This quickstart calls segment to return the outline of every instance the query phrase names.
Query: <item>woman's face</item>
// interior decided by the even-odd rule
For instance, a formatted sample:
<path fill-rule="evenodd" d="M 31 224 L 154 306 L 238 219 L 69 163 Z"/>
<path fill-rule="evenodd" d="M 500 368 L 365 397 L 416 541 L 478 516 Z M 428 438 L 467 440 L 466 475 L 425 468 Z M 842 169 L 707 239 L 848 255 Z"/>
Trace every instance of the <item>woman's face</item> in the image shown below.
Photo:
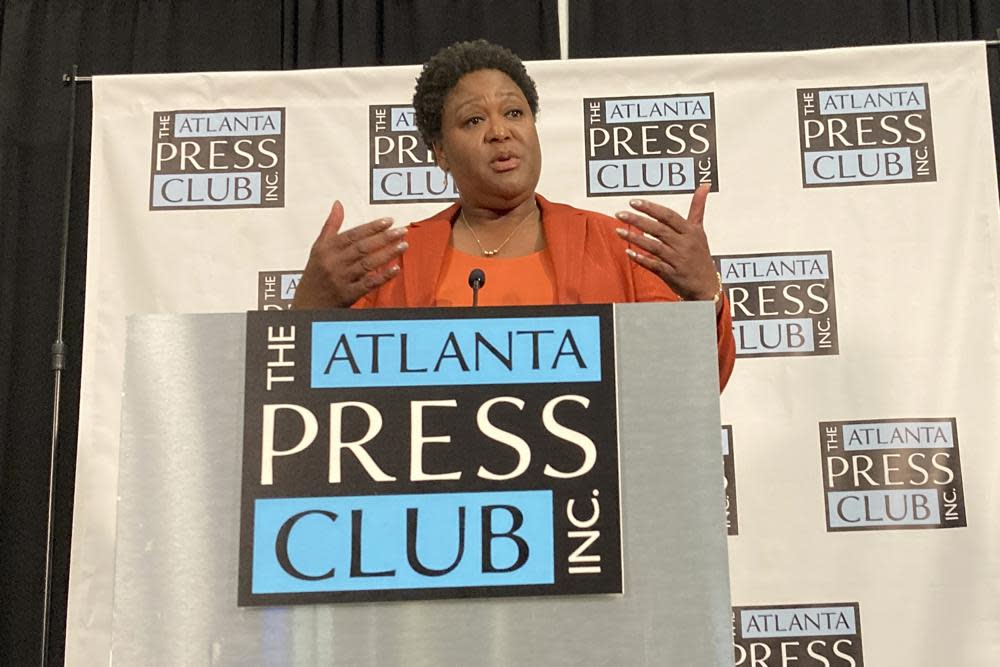
<path fill-rule="evenodd" d="M 524 94 L 513 80 L 498 70 L 486 69 L 464 75 L 446 97 L 442 114 L 441 139 L 433 145 L 438 165 L 451 173 L 462 197 L 463 204 L 493 209 L 511 209 L 533 195 L 540 175 L 541 156 L 534 118 Z"/>

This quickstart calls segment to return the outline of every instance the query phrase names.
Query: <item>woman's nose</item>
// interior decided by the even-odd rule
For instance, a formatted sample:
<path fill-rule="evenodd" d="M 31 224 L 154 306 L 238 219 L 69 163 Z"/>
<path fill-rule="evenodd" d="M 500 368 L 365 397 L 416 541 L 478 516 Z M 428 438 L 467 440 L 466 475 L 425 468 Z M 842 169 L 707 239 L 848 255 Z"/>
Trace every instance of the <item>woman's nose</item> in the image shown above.
<path fill-rule="evenodd" d="M 510 134 L 505 122 L 501 119 L 491 120 L 487 138 L 491 141 L 503 141 L 509 138 Z"/>

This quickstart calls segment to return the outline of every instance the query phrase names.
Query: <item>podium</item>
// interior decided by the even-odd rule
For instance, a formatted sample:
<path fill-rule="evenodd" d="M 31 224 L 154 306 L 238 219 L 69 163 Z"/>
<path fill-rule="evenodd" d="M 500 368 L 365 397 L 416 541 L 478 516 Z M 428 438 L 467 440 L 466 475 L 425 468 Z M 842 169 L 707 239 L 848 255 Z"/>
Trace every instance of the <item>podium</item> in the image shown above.
<path fill-rule="evenodd" d="M 612 310 L 617 388 L 623 594 L 458 598 L 254 606 L 238 606 L 247 316 L 243 314 L 136 316 L 128 324 L 119 475 L 112 650 L 112 665 L 404 665 L 414 667 L 449 665 L 732 665 L 733 654 L 720 441 L 720 423 L 714 313 L 710 303 L 616 304 Z"/>

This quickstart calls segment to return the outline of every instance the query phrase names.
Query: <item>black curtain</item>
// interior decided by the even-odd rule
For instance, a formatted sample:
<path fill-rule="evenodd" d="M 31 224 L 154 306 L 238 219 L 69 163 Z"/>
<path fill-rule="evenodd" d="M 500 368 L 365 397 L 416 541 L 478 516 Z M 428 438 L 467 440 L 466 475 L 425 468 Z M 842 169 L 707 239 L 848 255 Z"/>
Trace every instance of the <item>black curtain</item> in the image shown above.
<path fill-rule="evenodd" d="M 285 69 L 420 63 L 446 43 L 480 36 L 507 45 L 527 60 L 559 58 L 557 0 L 495 0 L 476 2 L 453 0 L 132 0 L 0 0 L 0 582 L 0 664 L 36 665 L 40 654 L 52 392 L 49 348 L 55 337 L 69 98 L 61 77 L 76 62 L 82 74 Z M 755 0 L 636 0 L 629 2 L 574 0 L 570 3 L 571 57 L 800 49 L 888 43 L 993 38 L 1000 27 L 999 3 L 968 0 Z M 90 126 L 90 87 L 80 85 L 76 119 L 77 137 L 73 158 L 65 332 L 69 353 L 60 414 L 62 425 L 55 480 L 55 555 L 50 647 L 51 664 L 62 663 L 74 484 L 86 259 Z M 1000 101 L 997 67 L 992 70 L 994 110 Z M 991 50 L 991 65 L 998 63 L 997 49 Z"/>
<path fill-rule="evenodd" d="M 772 2 L 741 0 L 671 0 L 665 3 L 646 0 L 621 0 L 611 3 L 598 0 L 574 0 L 570 13 L 570 57 L 605 57 L 609 56 L 791 50 L 918 42 L 994 39 L 1000 24 L 1000 4 L 995 0 L 813 0 L 805 2 L 785 1 Z"/>
<path fill-rule="evenodd" d="M 285 1 L 283 69 L 345 66 L 400 65 L 421 63 L 442 47 L 457 41 L 482 38 L 508 46 L 523 58 L 533 60 L 559 58 L 557 0 L 494 0 L 483 2 L 468 2 L 461 0 L 401 1 L 343 0 L 339 2 L 318 0 Z"/>

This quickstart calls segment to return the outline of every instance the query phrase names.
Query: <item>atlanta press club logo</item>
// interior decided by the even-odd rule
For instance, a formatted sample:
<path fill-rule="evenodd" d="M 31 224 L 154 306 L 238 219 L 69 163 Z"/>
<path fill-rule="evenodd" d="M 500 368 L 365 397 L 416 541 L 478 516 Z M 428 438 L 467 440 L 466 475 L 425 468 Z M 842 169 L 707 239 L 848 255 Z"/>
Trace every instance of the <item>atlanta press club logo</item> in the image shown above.
<path fill-rule="evenodd" d="M 734 667 L 864 667 L 863 657 L 859 605 L 854 603 L 799 604 L 733 607 Z"/>
<path fill-rule="evenodd" d="M 258 295 L 257 310 L 287 310 L 291 308 L 297 286 L 302 274 L 301 270 L 290 270 L 288 271 L 263 271 L 258 273 Z"/>
<path fill-rule="evenodd" d="M 610 305 L 516 309 L 453 309 L 445 319 L 439 309 L 248 312 L 239 605 L 258 605 L 523 595 L 615 594 L 623 591 L 613 320 Z"/>
<path fill-rule="evenodd" d="M 458 199 L 458 193 L 450 176 L 436 166 L 433 154 L 424 144 L 416 125 L 414 107 L 405 105 L 373 105 L 369 107 L 370 167 L 370 204 L 381 204 L 450 201 Z"/>
<path fill-rule="evenodd" d="M 827 528 L 831 532 L 845 531 L 966 527 L 966 519 L 956 422 L 954 418 L 913 418 L 819 422 Z"/>
<path fill-rule="evenodd" d="M 626 194 L 657 194 L 693 192 L 700 183 L 711 182 L 713 191 L 718 191 L 719 176 L 716 142 L 716 119 L 713 93 L 596 98 L 583 99 L 588 196 L 612 196 Z"/>
<path fill-rule="evenodd" d="M 176 111 L 160 111 L 153 114 L 152 162 L 150 186 L 150 210 L 274 207 L 284 207 L 285 108 L 256 108 Z"/>
<path fill-rule="evenodd" d="M 715 261 L 730 300 L 737 355 L 746 357 L 838 355 L 838 339 L 832 253 L 828 251 L 811 251 L 717 256 Z"/>
<path fill-rule="evenodd" d="M 806 188 L 884 183 L 936 181 L 936 171 L 928 85 L 924 83 L 858 87 L 797 89 L 803 184 Z"/>

